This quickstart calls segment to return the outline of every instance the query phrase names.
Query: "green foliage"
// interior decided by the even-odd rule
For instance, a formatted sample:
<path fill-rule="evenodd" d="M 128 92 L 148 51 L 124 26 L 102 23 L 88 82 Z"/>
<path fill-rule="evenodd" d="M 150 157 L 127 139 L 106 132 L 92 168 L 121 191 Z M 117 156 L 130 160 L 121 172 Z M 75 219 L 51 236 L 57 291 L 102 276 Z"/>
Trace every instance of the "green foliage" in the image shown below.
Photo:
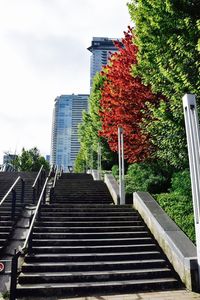
<path fill-rule="evenodd" d="M 13 161 L 13 165 L 15 166 L 18 171 L 39 171 L 40 168 L 43 164 L 43 166 L 45 170 L 49 170 L 49 164 L 45 159 L 42 155 L 41 157 L 39 150 L 35 147 L 29 150 L 25 150 L 25 148 L 22 149 L 21 155 L 17 155 L 19 156 Z"/>
<path fill-rule="evenodd" d="M 72 170 L 76 173 L 84 173 L 86 170 L 86 162 L 84 156 L 83 151 L 81 148 L 76 158 L 74 166 L 74 170 Z"/>
<path fill-rule="evenodd" d="M 143 163 L 135 163 L 129 166 L 128 169 L 126 177 L 126 190 L 127 194 L 130 194 L 136 191 L 145 191 L 151 193 L 159 193 L 165 191 L 166 191 L 169 186 L 169 178 L 170 176 L 167 170 L 164 171 L 163 167 L 159 166 L 160 165 L 155 162 L 145 162 Z"/>
<path fill-rule="evenodd" d="M 172 193 L 168 194 L 160 194 L 156 196 L 156 200 L 165 211 L 185 233 L 194 243 L 195 241 L 195 230 L 194 225 L 193 208 L 191 198 L 181 195 L 177 193 Z"/>
<path fill-rule="evenodd" d="M 199 40 L 200 22 L 199 18 L 200 2 L 195 0 L 188 1 L 184 0 L 179 1 L 169 0 L 131 0 L 129 4 L 129 9 L 131 17 L 135 25 L 134 33 L 136 37 L 135 42 L 138 47 L 138 54 L 137 58 L 138 64 L 133 66 L 132 71 L 133 76 L 137 76 L 141 77 L 144 84 L 151 86 L 153 92 L 163 96 L 160 105 L 151 105 L 150 112 L 151 118 L 146 118 L 145 132 L 149 133 L 153 143 L 157 149 L 156 157 L 166 161 L 177 168 L 182 166 L 183 170 L 187 165 L 187 155 L 182 106 L 182 98 L 185 93 L 192 93 L 197 95 L 197 102 L 200 102 L 200 79 L 199 72 L 200 68 L 199 51 Z"/>
<path fill-rule="evenodd" d="M 113 165 L 111 171 L 112 169 L 112 174 L 116 179 L 119 175 L 119 166 L 117 165 Z"/>
<path fill-rule="evenodd" d="M 101 128 L 101 123 L 99 115 L 100 104 L 101 94 L 101 88 L 104 82 L 104 77 L 97 72 L 93 80 L 93 85 L 91 93 L 89 99 L 89 112 L 83 111 L 83 120 L 78 129 L 80 143 L 81 159 L 78 156 L 75 163 L 77 169 L 79 168 L 78 165 L 83 160 L 85 164 L 89 168 L 97 168 L 97 158 L 98 148 L 99 142 L 101 146 L 102 158 L 102 168 L 106 169 L 111 167 L 116 156 L 116 154 L 112 153 L 109 148 L 106 140 L 98 135 Z"/>
<path fill-rule="evenodd" d="M 179 195 L 186 196 L 192 201 L 191 181 L 190 177 L 190 173 L 188 169 L 185 170 L 177 172 L 172 175 L 171 183 L 171 187 L 170 191 L 173 192 L 174 192 Z"/>

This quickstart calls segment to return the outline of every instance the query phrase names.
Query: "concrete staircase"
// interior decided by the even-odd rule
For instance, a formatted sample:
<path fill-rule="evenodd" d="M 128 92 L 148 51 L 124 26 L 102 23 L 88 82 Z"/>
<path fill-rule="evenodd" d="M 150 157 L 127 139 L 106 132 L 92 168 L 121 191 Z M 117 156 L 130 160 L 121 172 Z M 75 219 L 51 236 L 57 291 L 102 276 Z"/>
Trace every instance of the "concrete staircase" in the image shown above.
<path fill-rule="evenodd" d="M 96 295 L 102 293 L 123 293 L 143 291 L 174 289 L 181 287 L 181 283 L 164 255 L 151 235 L 137 212 L 127 205 L 120 206 L 114 205 L 106 185 L 100 181 L 93 181 L 91 175 L 77 174 L 63 174 L 61 179 L 57 183 L 55 191 L 55 198 L 50 204 L 42 205 L 41 210 L 33 231 L 33 243 L 32 250 L 26 257 L 17 283 L 17 299 L 32 299 L 46 297 L 46 300 L 53 296 L 57 299 L 70 296 Z"/>

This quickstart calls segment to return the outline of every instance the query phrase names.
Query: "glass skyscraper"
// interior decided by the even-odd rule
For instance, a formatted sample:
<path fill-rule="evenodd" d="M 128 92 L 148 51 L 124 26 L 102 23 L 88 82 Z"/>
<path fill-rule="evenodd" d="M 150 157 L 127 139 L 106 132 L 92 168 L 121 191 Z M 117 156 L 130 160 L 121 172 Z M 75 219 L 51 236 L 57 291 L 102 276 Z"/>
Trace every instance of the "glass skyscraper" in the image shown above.
<path fill-rule="evenodd" d="M 121 41 L 121 39 L 116 39 L 104 37 L 93 37 L 93 39 L 90 47 L 86 48 L 92 53 L 91 57 L 90 66 L 90 89 L 92 86 L 93 77 L 95 76 L 96 72 L 100 72 L 102 68 L 102 66 L 107 64 L 109 58 L 111 53 L 115 52 L 118 50 L 114 44 L 115 41 Z"/>
<path fill-rule="evenodd" d="M 54 107 L 53 116 L 52 132 L 51 149 L 51 165 L 57 165 L 58 167 L 62 167 L 65 172 L 68 172 L 68 167 L 74 167 L 74 162 L 79 151 L 80 145 L 78 139 L 78 125 L 82 120 L 82 111 L 87 110 L 88 106 L 88 94 L 79 94 L 77 95 L 73 94 L 71 95 L 62 95 L 56 98 Z"/>

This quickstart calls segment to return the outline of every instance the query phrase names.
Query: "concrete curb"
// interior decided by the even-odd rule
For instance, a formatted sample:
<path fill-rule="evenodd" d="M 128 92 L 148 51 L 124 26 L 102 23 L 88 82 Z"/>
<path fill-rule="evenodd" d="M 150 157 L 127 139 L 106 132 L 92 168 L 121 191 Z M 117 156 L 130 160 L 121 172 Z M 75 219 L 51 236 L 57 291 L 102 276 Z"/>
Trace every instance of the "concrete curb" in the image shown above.
<path fill-rule="evenodd" d="M 116 205 L 120 204 L 119 188 L 118 184 L 116 180 L 112 174 L 105 174 L 104 178 L 104 182 L 105 182 L 109 190 L 114 202 Z"/>
<path fill-rule="evenodd" d="M 143 192 L 135 192 L 133 195 L 133 201 L 134 207 L 140 214 L 153 235 L 166 255 L 183 282 L 189 290 L 195 291 L 199 290 L 198 285 L 198 269 L 196 251 L 196 247 L 190 240 L 182 231 L 168 216 L 162 209 L 153 197 L 149 193 Z"/>

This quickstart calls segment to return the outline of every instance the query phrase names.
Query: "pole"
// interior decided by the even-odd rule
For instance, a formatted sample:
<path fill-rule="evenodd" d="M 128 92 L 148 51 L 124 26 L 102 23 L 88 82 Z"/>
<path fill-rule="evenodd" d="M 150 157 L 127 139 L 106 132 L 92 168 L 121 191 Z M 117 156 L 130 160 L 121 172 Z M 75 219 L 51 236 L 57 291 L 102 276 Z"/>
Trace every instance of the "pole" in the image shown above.
<path fill-rule="evenodd" d="M 195 95 L 191 94 L 185 94 L 183 98 L 183 105 L 185 122 L 187 141 L 190 172 L 192 191 L 192 195 L 194 211 L 195 229 L 196 238 L 197 252 L 198 267 L 199 275 L 199 288 L 200 286 L 200 184 L 200 143 L 200 131 L 197 110 Z"/>
<path fill-rule="evenodd" d="M 101 180 L 101 145 L 99 141 L 98 146 L 98 180 Z"/>
<path fill-rule="evenodd" d="M 123 133 L 123 129 L 119 127 L 118 128 L 118 148 L 119 166 L 119 188 L 120 202 L 121 206 L 123 204 L 125 204 L 125 193 L 124 182 L 125 184 L 124 175 L 124 148 Z"/>

